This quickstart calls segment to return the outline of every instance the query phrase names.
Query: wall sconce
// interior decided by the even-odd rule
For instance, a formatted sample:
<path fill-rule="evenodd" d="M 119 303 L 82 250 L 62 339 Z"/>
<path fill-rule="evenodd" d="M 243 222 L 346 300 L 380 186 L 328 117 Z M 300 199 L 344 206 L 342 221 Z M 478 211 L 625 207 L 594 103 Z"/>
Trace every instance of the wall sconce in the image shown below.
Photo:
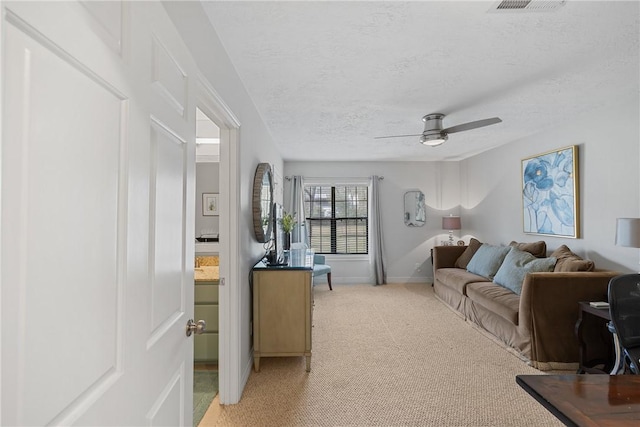
<path fill-rule="evenodd" d="M 461 220 L 459 216 L 449 215 L 451 216 L 446 216 L 442 218 L 442 229 L 449 231 L 449 238 L 448 245 L 451 246 L 453 245 L 453 230 L 461 230 Z"/>

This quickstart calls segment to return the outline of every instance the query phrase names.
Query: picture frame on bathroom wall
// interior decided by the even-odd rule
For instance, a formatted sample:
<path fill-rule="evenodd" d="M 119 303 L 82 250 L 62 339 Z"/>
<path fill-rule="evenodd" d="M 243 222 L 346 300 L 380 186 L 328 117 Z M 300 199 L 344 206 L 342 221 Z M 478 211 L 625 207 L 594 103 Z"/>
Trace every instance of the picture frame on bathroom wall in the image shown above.
<path fill-rule="evenodd" d="M 203 216 L 219 216 L 219 193 L 202 193 L 202 206 Z"/>
<path fill-rule="evenodd" d="M 521 165 L 523 212 L 523 231 L 528 234 L 570 238 L 579 238 L 579 202 L 578 147 L 574 145 L 547 152 L 523 159 Z"/>

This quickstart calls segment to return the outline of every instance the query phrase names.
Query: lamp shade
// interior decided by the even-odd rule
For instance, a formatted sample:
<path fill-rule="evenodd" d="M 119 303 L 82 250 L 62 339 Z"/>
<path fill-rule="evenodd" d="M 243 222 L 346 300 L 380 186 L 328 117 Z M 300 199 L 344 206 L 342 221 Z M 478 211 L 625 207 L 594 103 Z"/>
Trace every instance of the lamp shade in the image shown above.
<path fill-rule="evenodd" d="M 460 230 L 461 228 L 461 220 L 459 216 L 447 216 L 442 218 L 442 228 L 445 230 Z"/>
<path fill-rule="evenodd" d="M 616 245 L 620 246 L 629 247 L 640 248 L 640 218 L 618 218 L 616 224 Z"/>

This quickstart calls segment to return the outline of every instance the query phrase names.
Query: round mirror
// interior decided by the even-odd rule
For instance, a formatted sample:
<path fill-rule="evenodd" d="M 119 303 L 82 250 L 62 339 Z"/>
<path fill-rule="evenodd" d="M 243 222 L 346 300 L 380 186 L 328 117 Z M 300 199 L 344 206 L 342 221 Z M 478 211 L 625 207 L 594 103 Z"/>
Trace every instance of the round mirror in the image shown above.
<path fill-rule="evenodd" d="M 253 218 L 254 230 L 257 241 L 261 243 L 265 243 L 269 241 L 271 235 L 272 227 L 273 184 L 271 168 L 268 163 L 260 163 L 257 167 L 254 178 L 253 193 Z"/>
<path fill-rule="evenodd" d="M 416 226 L 420 227 L 424 225 L 426 221 L 426 211 L 425 196 L 423 192 L 418 190 L 407 191 L 404 196 L 404 222 L 406 226 Z"/>

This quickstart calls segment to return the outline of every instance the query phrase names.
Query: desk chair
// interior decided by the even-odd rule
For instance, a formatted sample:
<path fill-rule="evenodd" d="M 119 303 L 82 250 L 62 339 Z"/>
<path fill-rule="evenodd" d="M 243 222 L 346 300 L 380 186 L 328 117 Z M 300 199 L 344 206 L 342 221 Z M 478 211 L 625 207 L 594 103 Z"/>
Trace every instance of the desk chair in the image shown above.
<path fill-rule="evenodd" d="M 319 276 L 327 274 L 328 283 L 330 290 L 332 290 L 331 279 L 331 267 L 325 264 L 325 256 L 323 255 L 314 254 L 314 260 L 313 277 Z"/>
<path fill-rule="evenodd" d="M 640 375 L 640 274 L 627 274 L 614 277 L 610 281 L 608 287 L 608 296 L 610 313 L 615 332 L 623 351 L 625 361 L 628 365 L 629 369 L 631 373 Z"/>

